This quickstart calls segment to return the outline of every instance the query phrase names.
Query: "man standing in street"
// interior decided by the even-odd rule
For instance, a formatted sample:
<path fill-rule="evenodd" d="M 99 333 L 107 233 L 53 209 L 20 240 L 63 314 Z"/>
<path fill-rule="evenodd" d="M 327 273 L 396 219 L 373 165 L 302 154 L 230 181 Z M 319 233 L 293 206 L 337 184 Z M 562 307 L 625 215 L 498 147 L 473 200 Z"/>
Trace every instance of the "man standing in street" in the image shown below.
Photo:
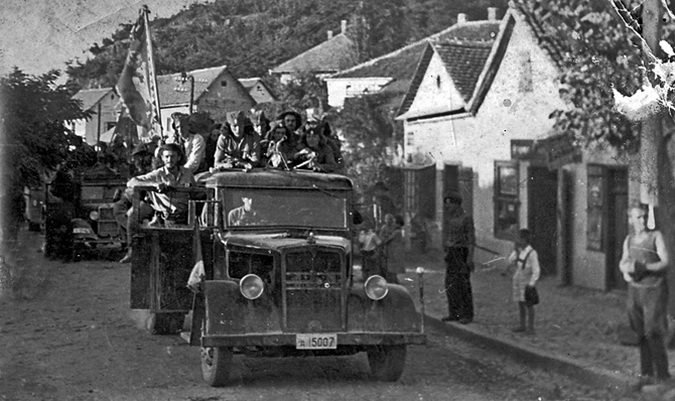
<path fill-rule="evenodd" d="M 457 321 L 462 324 L 470 323 L 474 317 L 474 313 L 470 275 L 473 270 L 473 259 L 475 240 L 475 233 L 473 219 L 462 209 L 462 197 L 457 193 L 449 193 L 444 198 L 444 217 L 443 234 L 446 266 L 445 288 L 448 301 L 449 314 L 441 320 L 446 321 Z"/>
<path fill-rule="evenodd" d="M 628 214 L 633 233 L 628 235 L 624 242 L 620 268 L 628 285 L 627 313 L 631 327 L 638 337 L 640 354 L 641 384 L 650 384 L 667 380 L 670 376 L 668 366 L 668 357 L 665 345 L 665 338 L 667 331 L 667 318 L 668 290 L 666 277 L 669 261 L 669 257 L 661 231 L 647 229 L 647 209 L 641 205 L 635 205 L 629 209 Z"/>

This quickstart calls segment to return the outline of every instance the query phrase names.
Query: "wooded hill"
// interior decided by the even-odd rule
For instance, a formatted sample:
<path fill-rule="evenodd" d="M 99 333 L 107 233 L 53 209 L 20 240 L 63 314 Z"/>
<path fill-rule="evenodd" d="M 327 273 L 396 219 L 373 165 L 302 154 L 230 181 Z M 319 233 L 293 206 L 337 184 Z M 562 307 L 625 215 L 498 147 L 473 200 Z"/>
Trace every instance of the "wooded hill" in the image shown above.
<path fill-rule="evenodd" d="M 218 0 L 208 4 L 196 4 L 170 18 L 151 20 L 156 65 L 159 75 L 226 64 L 239 78 L 263 76 L 275 66 L 326 40 L 328 30 L 339 33 L 341 20 L 348 20 L 349 26 L 360 27 L 351 31 L 359 46 L 359 59 L 363 61 L 382 55 L 448 27 L 455 22 L 458 13 L 466 13 L 470 20 L 486 19 L 487 7 L 498 7 L 500 18 L 506 10 L 508 0 L 369 0 L 365 1 L 347 0 Z M 85 62 L 71 63 L 66 70 L 72 82 L 83 88 L 115 85 L 126 56 L 131 25 L 127 24 L 101 43 L 94 44 L 90 49 L 92 57 Z"/>

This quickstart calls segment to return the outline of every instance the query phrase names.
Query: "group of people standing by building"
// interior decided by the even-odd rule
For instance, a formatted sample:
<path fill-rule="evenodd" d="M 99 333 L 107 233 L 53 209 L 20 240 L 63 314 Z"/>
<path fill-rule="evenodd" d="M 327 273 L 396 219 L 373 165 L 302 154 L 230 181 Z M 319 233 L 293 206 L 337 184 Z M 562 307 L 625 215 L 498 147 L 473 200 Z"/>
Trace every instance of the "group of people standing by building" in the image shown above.
<path fill-rule="evenodd" d="M 647 222 L 650 211 L 644 204 L 635 203 L 628 210 L 628 221 L 633 231 L 625 238 L 619 268 L 628 285 L 627 298 L 627 315 L 630 326 L 637 339 L 640 358 L 640 385 L 662 383 L 670 378 L 666 339 L 668 334 L 668 290 L 667 275 L 670 259 L 665 240 L 661 232 L 647 227 Z M 441 320 L 448 322 L 470 323 L 474 317 L 474 311 L 470 277 L 473 270 L 473 251 L 476 245 L 473 220 L 462 208 L 462 199 L 459 194 L 451 193 L 444 196 L 444 243 L 446 268 L 445 289 L 448 301 L 448 315 Z M 538 255 L 532 244 L 534 239 L 532 231 L 524 228 L 519 230 L 514 239 L 514 249 L 508 257 L 508 268 L 513 270 L 513 300 L 518 306 L 519 324 L 513 328 L 513 332 L 534 334 L 535 306 L 540 302 L 536 287 L 541 271 Z"/>
<path fill-rule="evenodd" d="M 399 283 L 398 274 L 405 274 L 404 257 L 404 218 L 399 215 L 385 214 L 384 222 L 378 230 L 372 221 L 366 219 L 363 224 L 362 229 L 359 233 L 358 239 L 360 246 L 360 251 L 362 258 L 362 274 L 365 282 L 370 276 L 377 275 L 384 277 L 388 282 Z"/>

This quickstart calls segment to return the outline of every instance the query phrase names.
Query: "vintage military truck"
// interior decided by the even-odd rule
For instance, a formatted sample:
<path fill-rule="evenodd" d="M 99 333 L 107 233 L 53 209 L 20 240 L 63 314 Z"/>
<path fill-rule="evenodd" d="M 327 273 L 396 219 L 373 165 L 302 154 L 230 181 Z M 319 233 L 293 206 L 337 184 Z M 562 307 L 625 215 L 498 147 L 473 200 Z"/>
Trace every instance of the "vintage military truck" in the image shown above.
<path fill-rule="evenodd" d="M 113 213 L 114 197 L 116 191 L 125 188 L 127 177 L 120 174 L 104 165 L 98 164 L 84 171 L 74 170 L 60 171 L 54 180 L 45 186 L 44 195 L 45 256 L 75 261 L 85 249 L 92 249 L 102 245 L 121 245 L 123 241 L 120 235 L 117 222 Z"/>
<path fill-rule="evenodd" d="M 193 190 L 190 217 L 187 224 L 168 227 L 144 226 L 134 238 L 131 277 L 131 308 L 150 310 L 149 329 L 155 333 L 175 333 L 183 324 L 183 316 L 190 316 L 183 336 L 190 344 L 201 347 L 203 377 L 212 386 L 227 385 L 233 353 L 251 356 L 345 355 L 366 352 L 374 379 L 395 382 L 403 372 L 408 344 L 425 344 L 422 316 L 417 310 L 410 294 L 402 285 L 388 283 L 381 276 L 373 276 L 364 282 L 355 276 L 353 266 L 353 188 L 351 180 L 341 175 L 294 171 L 268 170 L 208 172 L 199 177 L 199 187 Z M 203 272 L 195 290 L 188 289 L 186 285 L 196 262 L 203 262 Z M 144 186 L 137 191 L 153 189 Z"/>

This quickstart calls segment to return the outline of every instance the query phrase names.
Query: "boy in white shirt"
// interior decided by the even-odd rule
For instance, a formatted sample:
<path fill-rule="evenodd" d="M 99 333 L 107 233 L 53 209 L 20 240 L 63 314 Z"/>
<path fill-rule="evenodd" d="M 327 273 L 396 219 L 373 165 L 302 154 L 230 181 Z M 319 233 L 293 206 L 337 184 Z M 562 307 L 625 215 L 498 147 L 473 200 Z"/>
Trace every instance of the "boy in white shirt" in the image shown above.
<path fill-rule="evenodd" d="M 536 292 L 535 285 L 540 276 L 540 268 L 537 251 L 531 247 L 532 234 L 530 230 L 526 229 L 521 229 L 515 242 L 515 249 L 509 257 L 509 263 L 515 266 L 515 270 L 513 278 L 513 300 L 518 303 L 519 307 L 520 325 L 513 329 L 514 332 L 524 332 L 530 334 L 534 334 L 534 305 L 539 302 L 535 300 L 525 294 L 529 292 Z M 527 327 L 526 324 L 526 316 L 527 318 Z"/>
<path fill-rule="evenodd" d="M 358 239 L 360 245 L 360 249 L 362 257 L 362 272 L 364 281 L 372 275 L 377 274 L 381 275 L 378 260 L 378 247 L 383 243 L 379 237 L 375 232 L 371 223 L 368 220 L 364 221 L 365 230 L 360 231 Z"/>

